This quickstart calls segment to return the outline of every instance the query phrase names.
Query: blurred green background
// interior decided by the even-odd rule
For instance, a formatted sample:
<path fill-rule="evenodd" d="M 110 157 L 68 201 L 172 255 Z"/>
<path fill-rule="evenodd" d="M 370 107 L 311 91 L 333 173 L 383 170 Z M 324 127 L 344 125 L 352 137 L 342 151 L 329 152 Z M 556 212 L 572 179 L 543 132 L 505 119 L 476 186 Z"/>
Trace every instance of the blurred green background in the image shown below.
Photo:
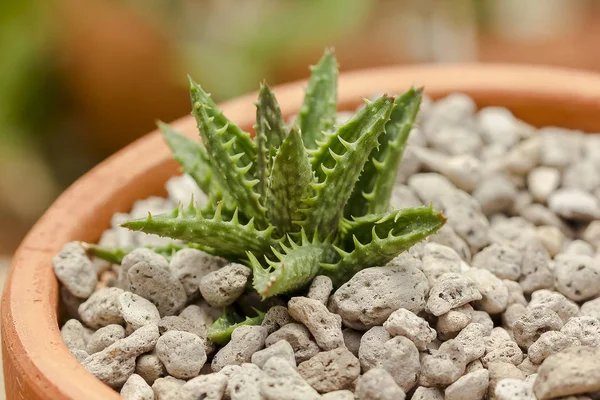
<path fill-rule="evenodd" d="M 265 78 L 272 84 L 303 78 L 308 74 L 307 65 L 316 61 L 325 47 L 335 46 L 342 71 L 384 65 L 429 62 L 510 62 L 548 64 L 600 71 L 600 3 L 591 0 L 97 0 L 1 0 L 0 5 L 0 256 L 11 254 L 29 228 L 63 189 L 102 159 L 154 128 L 155 119 L 172 120 L 189 112 L 185 74 L 189 73 L 220 101 L 256 89 L 260 79 Z"/>

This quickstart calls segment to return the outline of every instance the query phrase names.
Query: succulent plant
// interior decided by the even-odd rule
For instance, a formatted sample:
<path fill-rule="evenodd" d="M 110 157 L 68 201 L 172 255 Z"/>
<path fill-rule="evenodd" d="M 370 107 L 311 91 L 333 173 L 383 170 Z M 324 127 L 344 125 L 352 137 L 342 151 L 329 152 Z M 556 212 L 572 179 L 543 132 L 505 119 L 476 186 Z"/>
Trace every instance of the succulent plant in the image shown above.
<path fill-rule="evenodd" d="M 365 100 L 365 107 L 344 124 L 336 126 L 338 66 L 334 54 L 328 50 L 312 71 L 303 103 L 296 120 L 288 127 L 274 95 L 266 83 L 261 84 L 258 97 L 254 138 L 226 117 L 203 89 L 190 78 L 192 113 L 197 122 L 202 142 L 187 137 L 162 122 L 159 127 L 185 173 L 189 174 L 209 197 L 209 205 L 201 208 L 192 201 L 188 207 L 180 205 L 172 212 L 127 222 L 122 225 L 133 230 L 177 239 L 210 253 L 249 265 L 253 271 L 253 287 L 263 298 L 296 291 L 306 287 L 318 273 L 330 276 L 337 287 L 361 269 L 384 264 L 440 228 L 445 222 L 444 216 L 430 207 L 389 210 L 389 201 L 405 145 L 420 106 L 422 90 L 412 88 L 397 98 L 384 95 L 373 101 Z M 111 256 L 110 251 L 92 247 L 96 255 Z M 177 250 L 175 245 L 160 252 Z"/>

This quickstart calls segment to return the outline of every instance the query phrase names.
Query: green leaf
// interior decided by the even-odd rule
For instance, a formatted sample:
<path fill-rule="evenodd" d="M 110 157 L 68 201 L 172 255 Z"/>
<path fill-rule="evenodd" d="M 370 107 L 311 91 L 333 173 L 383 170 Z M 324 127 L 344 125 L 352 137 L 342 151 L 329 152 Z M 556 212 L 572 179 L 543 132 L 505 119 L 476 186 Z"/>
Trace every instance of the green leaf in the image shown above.
<path fill-rule="evenodd" d="M 303 230 L 301 236 L 301 244 L 299 245 L 289 238 L 290 248 L 282 245 L 283 254 L 273 249 L 277 262 L 264 257 L 268 267 L 264 268 L 255 255 L 248 251 L 247 255 L 253 272 L 253 287 L 264 299 L 279 294 L 291 292 L 302 288 L 309 284 L 320 271 L 320 264 L 333 262 L 336 256 L 333 246 L 327 243 L 320 242 L 315 234 L 312 242 L 308 240 Z"/>
<path fill-rule="evenodd" d="M 284 235 L 294 230 L 293 218 L 301 202 L 308 195 L 313 176 L 310 163 L 298 130 L 294 126 L 276 154 L 274 161 L 267 194 L 267 207 L 269 220 L 278 230 L 280 234 Z"/>
<path fill-rule="evenodd" d="M 224 128 L 224 141 L 228 141 L 232 138 L 236 138 L 233 148 L 234 153 L 243 153 L 240 159 L 240 163 L 245 166 L 253 162 L 256 158 L 257 149 L 255 144 L 248 133 L 239 128 L 237 124 L 227 118 L 218 107 L 211 98 L 210 94 L 206 93 L 203 89 L 188 76 L 190 87 L 190 95 L 193 108 L 192 112 L 193 114 L 197 104 L 201 104 L 206 106 L 206 111 L 209 117 L 214 118 L 214 126 L 218 129 Z M 249 172 L 254 173 L 253 168 Z"/>
<path fill-rule="evenodd" d="M 327 50 L 316 66 L 311 67 L 311 75 L 305 95 L 303 104 L 300 109 L 298 115 L 297 124 L 300 129 L 305 147 L 311 149 L 317 147 L 317 142 L 323 138 L 323 132 L 332 128 L 335 122 L 337 107 L 337 86 L 338 66 L 336 58 L 334 54 L 331 50 Z"/>
<path fill-rule="evenodd" d="M 226 308 L 221 317 L 216 320 L 207 330 L 207 337 L 214 343 L 220 345 L 224 345 L 228 343 L 234 330 L 241 326 L 245 326 L 260 325 L 264 318 L 264 313 L 254 308 L 252 309 L 257 313 L 256 317 L 244 317 L 238 314 L 231 308 Z"/>
<path fill-rule="evenodd" d="M 236 153 L 235 149 L 238 138 L 227 134 L 227 125 L 219 128 L 215 123 L 215 117 L 209 117 L 210 110 L 207 105 L 195 102 L 193 111 L 205 146 L 213 167 L 220 177 L 220 181 L 232 198 L 236 200 L 241 211 L 249 218 L 255 218 L 258 226 L 266 227 L 265 208 L 260 201 L 260 196 L 252 188 L 259 182 L 255 179 L 249 179 L 252 162 L 243 166 L 238 166 L 238 161 L 244 157 L 244 153 Z"/>
<path fill-rule="evenodd" d="M 257 103 L 255 132 L 256 130 L 257 161 L 256 159 L 256 175 L 259 181 L 257 188 L 262 199 L 266 199 L 266 195 L 273 157 L 284 140 L 286 136 L 286 129 L 279 105 L 273 93 L 264 81 L 260 87 L 259 95 Z"/>
<path fill-rule="evenodd" d="M 147 218 L 138 219 L 126 222 L 122 226 L 132 230 L 163 236 L 199 244 L 206 248 L 214 249 L 214 254 L 230 259 L 236 259 L 245 258 L 247 251 L 260 255 L 265 254 L 270 254 L 273 247 L 278 248 L 279 242 L 272 237 L 274 227 L 269 227 L 261 231 L 255 227 L 253 218 L 246 225 L 239 222 L 237 209 L 230 219 L 223 219 L 221 211 L 221 205 L 217 206 L 216 212 L 206 215 L 192 203 L 186 208 L 180 206 L 170 213 L 153 216 L 149 214 Z"/>
<path fill-rule="evenodd" d="M 383 131 L 385 125 L 389 119 L 394 104 L 392 98 L 385 95 L 373 102 L 368 102 L 365 108 L 359 112 L 349 121 L 335 132 L 326 134 L 327 140 L 319 143 L 320 148 L 313 152 L 311 161 L 317 177 L 317 181 L 312 183 L 313 194 L 305 200 L 299 212 L 304 215 L 304 219 L 298 222 L 310 236 L 316 230 L 321 238 L 337 230 L 340 217 L 371 151 L 378 145 L 378 138 Z"/>
<path fill-rule="evenodd" d="M 81 243 L 87 254 L 107 261 L 113 264 L 121 264 L 124 257 L 132 251 L 140 247 L 111 247 L 81 242 Z M 174 243 L 170 243 L 163 246 L 146 245 L 148 246 L 140 246 L 150 249 L 156 253 L 161 255 L 168 260 L 178 251 L 185 248 L 194 248 L 210 254 L 217 255 L 214 249 L 206 247 L 193 243 L 180 244 Z"/>
<path fill-rule="evenodd" d="M 217 200 L 223 199 L 223 194 L 222 187 L 215 177 L 215 173 L 211 165 L 210 160 L 203 145 L 198 141 L 190 138 L 181 133 L 162 121 L 158 121 L 157 125 L 163 134 L 165 140 L 171 149 L 174 157 L 180 164 L 184 172 L 192 177 L 196 182 L 202 191 L 209 196 L 213 196 Z"/>
<path fill-rule="evenodd" d="M 342 223 L 342 248 L 335 247 L 342 260 L 334 264 L 323 265 L 324 271 L 337 285 L 341 285 L 362 269 L 386 264 L 399 254 L 439 230 L 447 220 L 442 213 L 434 210 L 430 207 L 419 207 L 417 208 L 408 208 L 381 214 L 372 214 L 357 218 L 352 221 L 344 219 Z"/>
<path fill-rule="evenodd" d="M 418 113 L 422 97 L 422 88 L 416 89 L 412 88 L 394 101 L 395 107 L 388 122 L 385 127 L 385 134 L 379 137 L 380 146 L 372 151 L 370 159 L 366 164 L 360 178 L 355 187 L 351 197 L 346 206 L 345 213 L 346 217 L 385 212 L 388 211 L 390 198 L 407 140 Z"/>

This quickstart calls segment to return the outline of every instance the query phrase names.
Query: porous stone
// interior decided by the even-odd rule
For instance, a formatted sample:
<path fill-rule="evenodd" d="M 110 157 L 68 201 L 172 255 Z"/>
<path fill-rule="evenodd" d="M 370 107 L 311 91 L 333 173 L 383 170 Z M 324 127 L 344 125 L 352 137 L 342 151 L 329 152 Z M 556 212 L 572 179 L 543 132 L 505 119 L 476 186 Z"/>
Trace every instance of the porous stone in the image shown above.
<path fill-rule="evenodd" d="M 533 393 L 533 383 L 529 381 L 510 378 L 506 378 L 498 382 L 495 389 L 495 398 L 498 400 L 537 400 Z"/>
<path fill-rule="evenodd" d="M 360 342 L 363 334 L 362 333 L 349 328 L 342 329 L 342 332 L 343 337 L 346 348 L 350 351 L 357 357 L 359 352 Z"/>
<path fill-rule="evenodd" d="M 567 254 L 583 255 L 591 257 L 594 257 L 595 253 L 594 247 L 590 244 L 585 241 L 581 240 L 574 240 L 565 244 L 563 250 L 560 252 Z"/>
<path fill-rule="evenodd" d="M 180 281 L 172 274 L 168 268 L 157 267 L 145 262 L 139 262 L 129 269 L 128 276 L 131 292 L 140 296 L 150 301 L 155 304 L 161 316 L 174 315 L 178 313 L 185 305 L 187 298 L 184 288 Z"/>
<path fill-rule="evenodd" d="M 589 159 L 581 159 L 570 165 L 564 170 L 562 178 L 562 187 L 569 188 L 575 188 L 590 192 L 600 186 L 600 172 L 597 161 Z"/>
<path fill-rule="evenodd" d="M 490 363 L 497 362 L 505 362 L 510 363 L 514 365 L 518 365 L 522 362 L 523 358 L 523 354 L 521 350 L 517 344 L 511 340 L 506 340 L 499 343 L 494 349 L 490 351 L 482 358 L 482 362 L 484 367 L 488 367 Z"/>
<path fill-rule="evenodd" d="M 582 237 L 586 242 L 591 244 L 598 250 L 600 250 L 600 221 L 596 220 L 591 222 L 585 229 L 583 232 Z"/>
<path fill-rule="evenodd" d="M 301 363 L 298 367 L 298 373 L 316 390 L 320 393 L 326 393 L 338 390 L 351 389 L 354 381 L 360 376 L 360 365 L 358 359 L 344 347 L 340 347 L 332 350 L 319 353 L 310 359 Z"/>
<path fill-rule="evenodd" d="M 503 326 L 507 329 L 512 330 L 514 324 L 520 317 L 524 315 L 527 311 L 526 307 L 518 303 L 510 304 L 502 315 Z"/>
<path fill-rule="evenodd" d="M 411 266 L 395 266 L 391 267 L 378 267 L 363 269 L 336 291 L 331 298 L 330 303 L 331 310 L 341 316 L 345 326 L 359 330 L 366 330 L 374 326 L 383 324 L 392 312 L 400 308 L 405 308 L 416 313 L 422 311 L 425 305 L 425 299 L 428 289 L 427 279 L 419 269 Z"/>
<path fill-rule="evenodd" d="M 531 345 L 528 350 L 528 356 L 531 361 L 536 364 L 540 364 L 550 355 L 561 351 L 566 348 L 580 345 L 580 341 L 559 331 L 549 331 L 543 333 L 538 339 L 538 340 Z"/>
<path fill-rule="evenodd" d="M 419 386 L 414 392 L 411 400 L 445 400 L 444 392 L 440 388 L 431 387 Z"/>
<path fill-rule="evenodd" d="M 534 392 L 538 399 L 543 400 L 563 396 L 582 394 L 600 390 L 600 367 L 598 369 L 599 349 L 591 347 L 570 347 L 548 357 L 544 361 L 539 368 L 537 378 L 534 383 Z"/>
<path fill-rule="evenodd" d="M 265 314 L 262 324 L 262 326 L 266 328 L 269 335 L 277 331 L 283 326 L 294 322 L 293 318 L 289 314 L 287 308 L 283 306 L 274 306 L 269 309 Z"/>
<path fill-rule="evenodd" d="M 507 288 L 509 294 L 507 302 L 508 306 L 515 304 L 519 304 L 524 306 L 528 304 L 523 292 L 522 288 L 518 282 L 510 280 L 504 279 L 502 281 Z"/>
<path fill-rule="evenodd" d="M 291 366 L 296 366 L 296 362 L 293 347 L 285 340 L 281 340 L 262 350 L 255 352 L 251 357 L 252 363 L 256 365 L 261 369 L 267 361 L 272 357 L 278 357 L 283 359 L 289 362 Z"/>
<path fill-rule="evenodd" d="M 261 394 L 260 386 L 260 382 L 264 375 L 263 371 L 257 366 L 253 364 L 246 364 L 241 365 L 239 369 L 232 373 L 232 374 L 228 381 L 227 388 L 231 400 L 238 400 L 255 399 L 259 400 L 263 398 Z"/>
<path fill-rule="evenodd" d="M 161 362 L 156 353 L 156 350 L 152 351 L 152 352 L 139 356 L 136 361 L 135 372 L 151 385 L 158 379 L 164 377 L 166 374 L 166 370 L 163 363 Z"/>
<path fill-rule="evenodd" d="M 264 348 L 267 335 L 266 329 L 261 326 L 240 326 L 233 331 L 230 342 L 217 352 L 212 361 L 212 371 L 217 372 L 227 365 L 240 365 L 244 363 L 250 363 L 252 355 L 258 351 Z"/>
<path fill-rule="evenodd" d="M 534 136 L 518 143 L 507 152 L 505 165 L 508 170 L 509 171 L 516 174 L 526 174 L 536 167 L 539 163 L 541 142 L 539 136 Z"/>
<path fill-rule="evenodd" d="M 385 343 L 393 337 L 381 326 L 375 326 L 362 335 L 358 355 L 362 371 L 365 372 L 376 367 L 380 367 L 385 355 Z"/>
<path fill-rule="evenodd" d="M 92 294 L 97 284 L 97 278 L 96 271 L 93 264 L 87 256 L 85 251 L 79 242 L 69 242 L 64 245 L 59 253 L 52 260 L 55 275 L 68 291 L 78 298 L 86 299 Z"/>
<path fill-rule="evenodd" d="M 460 237 L 456 233 L 450 226 L 451 225 L 445 224 L 442 228 L 438 230 L 436 234 L 432 235 L 427 238 L 427 243 L 435 243 L 452 248 L 461 258 L 464 262 L 470 262 L 471 258 L 471 252 L 469 247 L 465 241 Z M 451 271 L 443 271 L 446 272 L 453 272 Z"/>
<path fill-rule="evenodd" d="M 542 333 L 549 331 L 558 331 L 564 325 L 557 313 L 546 307 L 537 307 L 532 309 L 531 309 L 517 320 L 513 325 L 513 335 L 516 342 L 523 348 L 528 349 L 534 342 L 538 340 Z"/>
<path fill-rule="evenodd" d="M 534 200 L 542 203 L 546 202 L 550 194 L 556 190 L 559 186 L 561 177 L 560 175 L 560 171 L 555 168 L 542 166 L 534 169 L 528 174 L 527 181 L 528 189 Z"/>
<path fill-rule="evenodd" d="M 437 243 L 426 243 L 423 250 L 422 263 L 421 269 L 427 278 L 430 289 L 442 275 L 446 273 L 453 272 L 457 273 L 460 272 L 463 261 L 457 252 L 451 248 Z"/>
<path fill-rule="evenodd" d="M 229 306 L 241 296 L 252 273 L 251 269 L 241 264 L 233 263 L 209 273 L 202 277 L 199 283 L 199 289 L 202 296 L 211 306 L 217 308 Z"/>
<path fill-rule="evenodd" d="M 96 329 L 112 324 L 123 324 L 123 319 L 118 306 L 118 298 L 123 292 L 121 289 L 112 287 L 110 288 L 106 287 L 98 290 L 91 294 L 88 299 L 79 306 L 78 312 L 83 322 L 91 328 Z"/>
<path fill-rule="evenodd" d="M 204 348 L 204 343 L 202 339 L 196 335 L 188 332 L 178 331 L 167 331 L 158 340 L 156 344 L 156 352 L 158 357 L 163 364 L 170 375 L 180 379 L 189 379 L 198 375 L 207 358 Z"/>
<path fill-rule="evenodd" d="M 558 228 L 566 235 L 570 235 L 571 231 L 568 225 L 564 221 L 548 208 L 541 204 L 533 204 L 529 203 L 520 208 L 516 215 L 519 215 L 536 226 L 553 226 Z"/>
<path fill-rule="evenodd" d="M 198 376 L 188 381 L 178 389 L 179 400 L 196 400 L 200 399 L 205 400 L 221 400 L 225 392 L 228 383 L 226 378 L 220 374 L 212 373 L 214 374 L 202 375 Z"/>
<path fill-rule="evenodd" d="M 186 382 L 182 380 L 169 376 L 163 378 L 159 378 L 152 384 L 152 388 L 154 392 L 155 396 L 155 400 L 179 400 L 179 390 Z"/>
<path fill-rule="evenodd" d="M 153 391 L 150 385 L 140 376 L 136 374 L 132 374 L 127 380 L 120 391 L 120 395 L 126 400 L 154 400 L 155 396 Z"/>
<path fill-rule="evenodd" d="M 442 174 L 458 188 L 469 192 L 473 190 L 480 177 L 481 163 L 477 158 L 469 154 L 463 154 L 455 156 L 448 156 L 440 152 L 430 149 L 419 147 L 412 149 L 416 156 L 426 169 Z"/>
<path fill-rule="evenodd" d="M 205 303 L 200 303 L 200 305 L 196 304 L 192 304 L 186 307 L 179 313 L 179 317 L 183 318 L 191 322 L 195 326 L 199 329 L 203 329 L 206 330 L 213 323 L 216 316 L 211 315 L 211 311 L 214 310 Z"/>
<path fill-rule="evenodd" d="M 463 353 L 465 354 L 466 362 L 468 363 L 480 358 L 484 355 L 486 348 L 484 341 L 484 337 L 488 334 L 487 330 L 484 325 L 477 323 L 471 323 L 458 333 L 454 341 L 462 346 Z"/>
<path fill-rule="evenodd" d="M 161 269 L 168 269 L 168 262 L 164 257 L 145 247 L 140 247 L 135 249 L 123 257 L 123 258 L 119 272 L 118 282 L 120 287 L 126 290 L 130 289 L 130 283 L 128 275 L 130 269 L 136 264 L 140 262 L 143 262 Z"/>
<path fill-rule="evenodd" d="M 548 266 L 551 260 L 547 249 L 538 241 L 531 241 L 525 248 L 523 255 L 521 269 L 522 275 L 519 281 L 524 293 L 529 294 L 540 289 L 551 289 L 554 285 L 554 278 Z"/>
<path fill-rule="evenodd" d="M 159 331 L 162 336 L 165 332 L 174 331 L 179 331 L 188 332 L 196 335 L 202 339 L 203 341 L 206 340 L 206 329 L 202 326 L 195 325 L 191 320 L 184 318 L 180 316 L 168 316 L 161 318 L 158 322 Z"/>
<path fill-rule="evenodd" d="M 597 296 L 600 292 L 600 262 L 590 257 L 584 255 L 562 254 L 559 256 L 555 257 L 554 277 L 554 281 L 556 289 L 573 301 L 579 301 L 588 299 Z"/>
<path fill-rule="evenodd" d="M 134 330 L 148 324 L 157 324 L 160 320 L 160 315 L 156 306 L 148 300 L 138 295 L 128 292 L 121 292 L 117 299 L 117 303 L 118 309 L 122 317 L 129 325 Z"/>
<path fill-rule="evenodd" d="M 308 292 L 307 297 L 313 299 L 317 300 L 321 302 L 326 305 L 328 301 L 330 295 L 333 289 L 333 285 L 331 280 L 328 276 L 320 275 L 313 279 Z"/>
<path fill-rule="evenodd" d="M 531 309 L 542 307 L 548 308 L 557 313 L 564 323 L 572 317 L 577 316 L 579 312 L 579 308 L 576 303 L 568 299 L 560 293 L 545 289 L 541 289 L 532 293 L 530 301 L 527 307 Z"/>
<path fill-rule="evenodd" d="M 433 354 L 426 354 L 422 357 L 421 364 L 421 370 L 420 385 L 429 386 L 450 385 L 463 375 L 468 361 L 465 353 L 463 344 L 453 338 L 443 343 L 440 347 L 438 351 Z"/>
<path fill-rule="evenodd" d="M 600 298 L 597 298 L 593 300 L 590 300 L 582 304 L 580 310 L 580 315 L 583 316 L 588 316 L 593 317 L 600 321 Z"/>
<path fill-rule="evenodd" d="M 471 323 L 473 309 L 470 304 L 465 304 L 465 305 L 451 310 L 447 313 L 439 316 L 436 326 L 436 329 L 440 336 L 447 338 L 458 332 Z"/>
<path fill-rule="evenodd" d="M 355 395 L 357 400 L 404 400 L 406 395 L 404 391 L 396 384 L 392 376 L 386 371 L 380 368 L 374 368 L 365 373 L 358 378 L 356 386 Z"/>
<path fill-rule="evenodd" d="M 78 349 L 76 349 L 71 351 L 71 354 L 76 358 L 79 363 L 83 363 L 85 359 L 86 359 L 90 356 L 89 355 L 86 351 Z"/>
<path fill-rule="evenodd" d="M 342 333 L 342 318 L 338 315 L 330 312 L 325 305 L 318 300 L 302 297 L 293 297 L 288 303 L 288 310 L 292 318 L 300 322 L 308 328 L 320 348 L 324 350 L 332 350 L 341 346 L 345 346 Z"/>
<path fill-rule="evenodd" d="M 473 257 L 472 266 L 476 268 L 480 268 L 488 270 L 501 279 L 518 280 L 521 274 L 522 253 L 510 246 L 505 244 L 493 243 L 493 244 L 483 249 Z"/>
<path fill-rule="evenodd" d="M 400 335 L 408 338 L 421 350 L 425 350 L 428 344 L 435 340 L 436 336 L 436 331 L 430 327 L 427 321 L 408 310 L 401 308 L 392 313 L 384 323 L 383 326 L 388 333 L 393 336 L 397 336 Z"/>
<path fill-rule="evenodd" d="M 278 330 L 268 336 L 265 341 L 265 346 L 268 348 L 281 340 L 285 340 L 292 346 L 297 364 L 309 359 L 321 351 L 319 347 L 312 337 L 308 329 L 303 324 L 291 323 L 283 326 Z"/>
<path fill-rule="evenodd" d="M 114 388 L 121 387 L 130 375 L 134 373 L 136 357 L 153 349 L 159 337 L 158 327 L 155 325 L 147 325 L 132 333 L 130 336 L 119 340 L 103 350 L 91 355 L 83 361 L 83 365 L 90 373 L 108 385 Z"/>
<path fill-rule="evenodd" d="M 445 400 L 481 400 L 487 392 L 489 384 L 489 373 L 487 369 L 481 369 L 464 375 L 445 389 Z"/>
<path fill-rule="evenodd" d="M 568 320 L 561 329 L 561 332 L 573 339 L 582 346 L 589 346 L 596 347 L 600 346 L 600 321 L 593 317 L 585 316 L 575 317 Z"/>
<path fill-rule="evenodd" d="M 582 145 L 582 140 L 581 133 L 572 131 L 565 129 L 553 127 L 541 128 L 539 132 L 541 139 L 541 164 L 563 169 L 581 157 Z"/>
<path fill-rule="evenodd" d="M 505 379 L 511 379 L 524 380 L 526 376 L 523 372 L 511 363 L 499 362 L 493 362 L 488 365 L 489 377 L 488 398 L 491 400 L 496 400 L 495 390 L 497 383 Z"/>
<path fill-rule="evenodd" d="M 428 311 L 434 315 L 439 316 L 448 312 L 453 308 L 459 307 L 472 301 L 481 300 L 482 296 L 477 288 L 475 283 L 470 279 L 459 273 L 446 273 L 439 278 L 430 291 L 427 306 Z"/>
<path fill-rule="evenodd" d="M 499 218 L 491 220 L 490 231 L 489 235 L 492 242 L 502 243 L 507 244 L 520 251 L 523 251 L 530 241 L 537 239 L 535 227 L 532 223 L 521 217 L 512 217 L 510 218 Z"/>
<path fill-rule="evenodd" d="M 487 312 L 476 310 L 472 312 L 472 318 L 471 323 L 476 323 L 481 325 L 483 329 L 483 336 L 488 336 L 494 327 L 494 323 L 490 316 Z"/>
<path fill-rule="evenodd" d="M 481 205 L 481 210 L 484 214 L 489 215 L 498 212 L 502 212 L 510 210 L 513 205 L 517 192 L 517 188 L 511 179 L 507 175 L 499 173 L 487 176 L 478 182 L 473 192 L 473 196 Z"/>
<path fill-rule="evenodd" d="M 388 371 L 400 388 L 407 392 L 411 390 L 416 385 L 421 367 L 419 357 L 419 351 L 412 341 L 402 336 L 397 336 L 385 342 L 383 348 L 384 352 L 384 356 L 380 366 L 387 371 Z"/>
<path fill-rule="evenodd" d="M 517 366 L 526 376 L 529 376 L 533 374 L 536 374 L 539 367 L 539 365 L 535 364 L 527 357 L 525 357 L 522 363 Z"/>
<path fill-rule="evenodd" d="M 341 391 L 336 391 L 327 393 L 322 396 L 322 400 L 355 400 L 355 397 L 353 392 L 349 390 L 339 390 Z"/>
<path fill-rule="evenodd" d="M 390 198 L 390 206 L 394 209 L 398 209 L 412 207 L 418 207 L 422 205 L 421 201 L 417 197 L 412 189 L 406 185 L 398 184 L 393 187 L 392 192 Z"/>
<path fill-rule="evenodd" d="M 508 303 L 508 290 L 505 284 L 497 277 L 487 270 L 475 268 L 471 268 L 462 275 L 474 282 L 476 288 L 482 296 L 482 299 L 474 303 L 475 308 L 483 310 L 491 314 L 499 313 L 505 310 Z"/>
<path fill-rule="evenodd" d="M 596 219 L 600 219 L 600 200 L 588 192 L 575 188 L 562 188 L 552 193 L 548 199 L 548 205 L 551 210 L 560 216 L 568 220 L 589 221 Z"/>
<path fill-rule="evenodd" d="M 175 253 L 169 264 L 169 268 L 182 284 L 188 297 L 191 298 L 198 294 L 200 281 L 206 275 L 217 270 L 226 265 L 227 261 L 223 258 L 210 255 L 200 250 L 189 248 L 184 248 Z"/>
<path fill-rule="evenodd" d="M 537 237 L 540 242 L 546 249 L 551 256 L 554 256 L 560 252 L 564 244 L 566 239 L 560 228 L 553 226 L 540 226 L 536 228 L 536 233 Z"/>
<path fill-rule="evenodd" d="M 283 359 L 276 357 L 272 357 L 266 363 L 263 368 L 265 376 L 260 383 L 261 392 L 266 400 L 292 400 L 296 399 L 317 400 L 321 399 L 319 393 L 307 383 L 293 366 Z"/>
<path fill-rule="evenodd" d="M 99 329 L 90 336 L 87 344 L 86 349 L 88 354 L 93 354 L 103 350 L 117 341 L 125 337 L 125 329 L 120 325 L 113 324 L 105 326 Z"/>
<path fill-rule="evenodd" d="M 61 336 L 68 349 L 73 352 L 73 351 L 78 350 L 86 351 L 87 344 L 89 339 L 93 332 L 89 329 L 83 326 L 78 320 L 74 319 L 70 319 L 65 323 L 61 329 Z"/>

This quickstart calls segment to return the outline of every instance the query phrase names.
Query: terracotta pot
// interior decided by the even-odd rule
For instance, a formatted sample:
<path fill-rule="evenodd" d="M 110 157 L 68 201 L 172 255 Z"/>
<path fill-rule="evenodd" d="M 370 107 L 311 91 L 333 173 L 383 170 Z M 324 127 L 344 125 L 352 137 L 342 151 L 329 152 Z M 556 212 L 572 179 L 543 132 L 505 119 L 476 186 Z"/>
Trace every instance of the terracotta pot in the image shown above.
<path fill-rule="evenodd" d="M 52 270 L 51 260 L 65 242 L 74 240 L 95 241 L 109 224 L 113 212 L 128 210 L 135 200 L 162 193 L 165 181 L 179 171 L 159 133 L 153 132 L 106 160 L 72 185 L 51 207 L 28 234 L 15 254 L 2 299 L 2 347 L 7 399 L 79 399 L 96 400 L 119 399 L 118 394 L 85 371 L 71 355 L 62 341 L 57 323 L 58 307 L 58 286 Z M 579 72 L 536 67 L 499 65 L 458 65 L 454 66 L 422 66 L 386 68 L 343 74 L 339 82 L 340 109 L 352 108 L 360 103 L 360 97 L 383 91 L 399 94 L 411 85 L 425 85 L 427 94 L 435 98 L 457 91 L 471 95 L 479 106 L 496 105 L 508 107 L 519 117 L 534 125 L 554 125 L 600 132 L 600 76 Z M 255 118 L 254 93 L 222 104 L 223 111 L 245 129 L 250 129 Z M 287 117 L 295 112 L 301 103 L 305 81 L 280 86 L 274 90 Z M 195 123 L 189 116 L 176 122 L 176 126 L 190 136 L 197 135 Z"/>

